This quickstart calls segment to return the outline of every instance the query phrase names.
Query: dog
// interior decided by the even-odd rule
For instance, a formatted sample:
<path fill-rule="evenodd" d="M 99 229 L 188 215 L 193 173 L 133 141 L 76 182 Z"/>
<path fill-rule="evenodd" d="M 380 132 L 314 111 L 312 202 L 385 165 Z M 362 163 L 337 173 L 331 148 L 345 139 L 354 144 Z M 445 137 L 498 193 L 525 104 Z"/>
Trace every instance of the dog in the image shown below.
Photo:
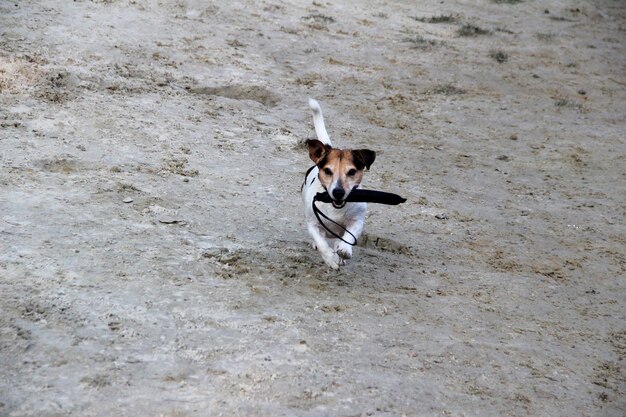
<path fill-rule="evenodd" d="M 376 153 L 368 149 L 339 149 L 333 147 L 326 129 L 320 105 L 315 99 L 309 99 L 309 105 L 313 114 L 313 121 L 317 138 L 306 141 L 310 159 L 315 163 L 306 174 L 301 190 L 308 231 L 313 240 L 313 248 L 318 250 L 326 264 L 333 269 L 338 269 L 352 257 L 352 245 L 346 243 L 358 238 L 363 230 L 367 207 L 367 203 L 346 202 L 352 190 L 360 187 L 365 169 L 369 170 L 376 157 Z M 315 195 L 326 190 L 330 196 L 333 203 L 316 203 L 321 213 L 343 227 L 343 229 L 327 221 L 326 226 L 343 239 L 338 239 L 330 233 L 319 223 L 312 206 Z"/>

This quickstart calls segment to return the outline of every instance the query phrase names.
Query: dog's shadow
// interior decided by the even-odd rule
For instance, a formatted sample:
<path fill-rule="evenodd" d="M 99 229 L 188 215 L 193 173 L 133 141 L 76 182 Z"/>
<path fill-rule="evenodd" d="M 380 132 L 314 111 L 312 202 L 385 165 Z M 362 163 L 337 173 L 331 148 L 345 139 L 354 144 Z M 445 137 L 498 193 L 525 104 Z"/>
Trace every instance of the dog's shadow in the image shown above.
<path fill-rule="evenodd" d="M 402 273 L 402 268 L 407 267 L 414 252 L 412 248 L 390 239 L 364 233 L 360 238 L 354 257 L 338 270 L 333 270 L 324 263 L 315 249 L 307 241 L 285 240 L 277 240 L 260 247 L 242 247 L 234 249 L 214 248 L 202 254 L 202 258 L 212 265 L 215 272 L 220 278 L 251 281 L 257 282 L 261 280 L 270 285 L 274 281 L 286 287 L 300 283 L 311 287 L 331 285 L 342 286 L 361 285 L 365 282 L 376 287 L 378 282 L 384 286 L 393 285 L 394 281 L 406 279 L 406 274 Z"/>

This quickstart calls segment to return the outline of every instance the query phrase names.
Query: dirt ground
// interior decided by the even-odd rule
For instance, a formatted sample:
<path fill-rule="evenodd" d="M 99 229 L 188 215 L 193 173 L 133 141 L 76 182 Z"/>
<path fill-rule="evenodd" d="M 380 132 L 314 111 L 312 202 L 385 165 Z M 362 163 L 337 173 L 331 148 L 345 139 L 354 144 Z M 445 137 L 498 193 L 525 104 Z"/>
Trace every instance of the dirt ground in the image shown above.
<path fill-rule="evenodd" d="M 211 1 L 188 0 L 0 1 L 0 416 L 624 416 L 626 412 L 626 222 L 626 6 L 622 0 L 332 1 L 321 0 Z M 315 136 L 306 98 L 319 99 L 335 146 L 376 149 L 379 157 L 365 177 L 364 187 L 398 193 L 409 199 L 399 207 L 370 205 L 365 234 L 350 264 L 337 272 L 329 270 L 309 243 L 298 190 L 310 162 L 301 141 Z"/>

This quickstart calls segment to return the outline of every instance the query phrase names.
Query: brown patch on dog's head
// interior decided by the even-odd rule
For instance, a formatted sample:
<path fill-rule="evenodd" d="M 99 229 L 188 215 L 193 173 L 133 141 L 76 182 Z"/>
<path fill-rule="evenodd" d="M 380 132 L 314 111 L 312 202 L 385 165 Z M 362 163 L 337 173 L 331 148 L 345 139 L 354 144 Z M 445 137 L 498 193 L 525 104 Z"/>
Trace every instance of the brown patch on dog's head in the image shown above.
<path fill-rule="evenodd" d="M 351 191 L 359 186 L 362 180 L 363 174 L 365 168 L 369 169 L 375 159 L 375 152 L 367 149 L 354 150 L 346 149 L 335 149 L 322 144 L 318 144 L 309 145 L 309 151 L 311 158 L 316 164 L 319 169 L 319 173 L 318 177 L 321 183 L 329 193 L 334 202 L 337 202 L 336 207 L 342 203 L 347 197 Z M 320 153 L 320 146 L 325 147 Z"/>

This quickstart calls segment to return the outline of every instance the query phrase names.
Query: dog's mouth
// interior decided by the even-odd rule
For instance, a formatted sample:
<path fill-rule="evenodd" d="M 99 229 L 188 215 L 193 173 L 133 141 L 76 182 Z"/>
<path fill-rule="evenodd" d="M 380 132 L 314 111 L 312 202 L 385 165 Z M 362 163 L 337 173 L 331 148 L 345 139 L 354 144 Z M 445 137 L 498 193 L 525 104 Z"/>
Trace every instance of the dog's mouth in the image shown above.
<path fill-rule="evenodd" d="M 345 205 L 347 201 L 346 200 L 338 201 L 333 200 L 331 201 L 334 208 L 339 209 L 343 208 Z"/>

